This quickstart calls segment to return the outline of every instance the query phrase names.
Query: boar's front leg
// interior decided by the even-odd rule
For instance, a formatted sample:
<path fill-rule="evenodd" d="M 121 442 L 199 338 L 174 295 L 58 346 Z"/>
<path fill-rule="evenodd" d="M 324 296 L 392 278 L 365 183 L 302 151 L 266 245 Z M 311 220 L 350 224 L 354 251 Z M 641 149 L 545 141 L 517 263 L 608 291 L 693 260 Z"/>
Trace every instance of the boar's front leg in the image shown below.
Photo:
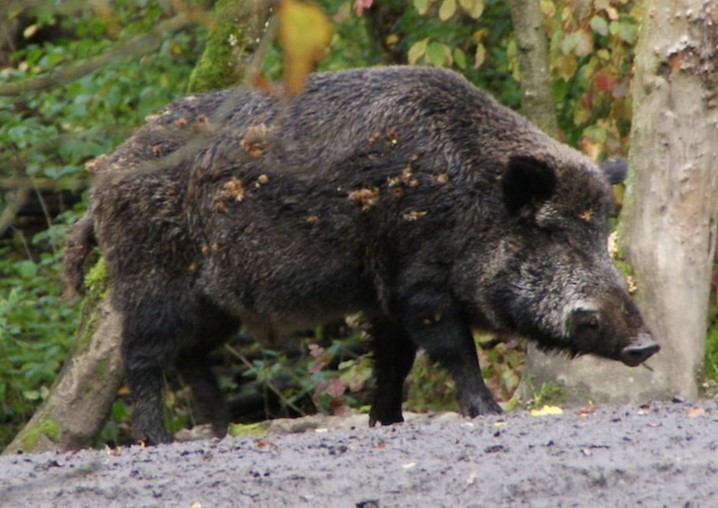
<path fill-rule="evenodd" d="M 403 306 L 402 319 L 410 338 L 419 346 L 424 348 L 430 356 L 446 369 L 454 380 L 457 397 L 462 415 L 473 417 L 484 414 L 498 414 L 503 412 L 501 408 L 494 400 L 481 375 L 475 344 L 469 327 L 459 311 L 443 298 L 428 296 L 418 292 Z"/>
<path fill-rule="evenodd" d="M 376 385 L 369 418 L 369 425 L 373 427 L 377 422 L 383 425 L 387 425 L 403 421 L 402 413 L 403 383 L 413 364 L 416 354 L 416 346 L 402 329 L 385 316 L 373 320 L 369 332 L 372 339 Z"/>

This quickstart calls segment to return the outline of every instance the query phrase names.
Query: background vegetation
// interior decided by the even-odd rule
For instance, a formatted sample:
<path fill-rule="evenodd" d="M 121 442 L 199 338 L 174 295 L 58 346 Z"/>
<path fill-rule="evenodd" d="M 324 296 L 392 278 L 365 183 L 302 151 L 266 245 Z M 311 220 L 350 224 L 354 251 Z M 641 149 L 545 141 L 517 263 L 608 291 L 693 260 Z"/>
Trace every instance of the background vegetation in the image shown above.
<path fill-rule="evenodd" d="M 0 448 L 9 441 L 46 395 L 72 343 L 80 305 L 62 300 L 61 250 L 66 228 L 80 216 L 86 205 L 87 174 L 83 165 L 121 143 L 153 112 L 183 94 L 212 27 L 212 1 L 100 0 L 93 2 L 12 2 L 0 9 L 0 367 Z M 320 0 L 319 5 L 332 22 L 333 38 L 320 68 L 327 70 L 390 63 L 426 64 L 453 68 L 512 108 L 521 105 L 515 41 L 507 2 L 494 0 Z M 596 159 L 627 153 L 631 113 L 630 94 L 632 59 L 641 11 L 629 0 L 540 0 L 549 46 L 553 96 L 562 139 Z M 365 392 L 370 370 L 365 341 L 360 333 L 342 323 L 302 334 L 308 340 L 284 351 L 266 351 L 241 337 L 218 357 L 223 383 L 235 404 L 256 409 L 243 412 L 246 420 L 316 411 L 338 412 L 367 404 Z M 500 400 L 510 400 L 519 381 L 523 348 L 518 340 L 499 341 L 478 336 L 489 386 Z M 421 357 L 413 374 L 406 408 L 421 410 L 453 407 L 450 381 Z M 706 385 L 718 383 L 718 308 L 714 280 L 706 368 Z M 120 395 L 102 439 L 117 442 L 125 437 L 127 406 Z M 279 79 L 283 71 L 281 50 L 274 44 L 263 58 L 262 73 L 270 79 Z M 179 426 L 191 417 L 181 390 L 170 401 L 174 423 Z"/>

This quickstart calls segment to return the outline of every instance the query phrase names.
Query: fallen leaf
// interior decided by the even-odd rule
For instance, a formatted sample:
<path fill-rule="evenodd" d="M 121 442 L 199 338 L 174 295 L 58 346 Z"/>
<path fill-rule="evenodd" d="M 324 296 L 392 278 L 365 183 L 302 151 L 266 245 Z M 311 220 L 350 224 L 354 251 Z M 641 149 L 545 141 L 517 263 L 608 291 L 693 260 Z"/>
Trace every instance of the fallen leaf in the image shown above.
<path fill-rule="evenodd" d="M 694 418 L 704 416 L 706 415 L 706 410 L 701 407 L 690 407 L 686 412 L 686 416 L 689 418 Z"/>
<path fill-rule="evenodd" d="M 476 472 L 472 472 L 468 477 L 466 480 L 466 485 L 472 485 L 474 484 L 476 480 L 477 474 Z"/>
<path fill-rule="evenodd" d="M 105 443 L 105 451 L 107 455 L 114 456 L 119 456 L 121 453 L 119 448 L 112 448 Z"/>
<path fill-rule="evenodd" d="M 588 415 L 592 414 L 598 409 L 598 405 L 591 404 L 591 405 L 580 408 L 576 413 L 576 417 L 577 416 L 581 418 L 587 417 Z"/>
<path fill-rule="evenodd" d="M 530 414 L 533 416 L 562 415 L 563 411 L 560 407 L 556 406 L 551 406 L 545 405 L 540 409 L 535 409 L 530 411 Z"/>
<path fill-rule="evenodd" d="M 259 448 L 269 447 L 272 448 L 276 449 L 277 445 L 270 441 L 267 441 L 262 439 L 258 439 L 256 440 L 255 441 L 255 445 Z"/>
<path fill-rule="evenodd" d="M 412 463 L 414 462 L 410 463 L 404 464 L 403 463 L 402 468 L 407 469 L 408 469 L 412 468 L 416 466 L 416 463 Z"/>

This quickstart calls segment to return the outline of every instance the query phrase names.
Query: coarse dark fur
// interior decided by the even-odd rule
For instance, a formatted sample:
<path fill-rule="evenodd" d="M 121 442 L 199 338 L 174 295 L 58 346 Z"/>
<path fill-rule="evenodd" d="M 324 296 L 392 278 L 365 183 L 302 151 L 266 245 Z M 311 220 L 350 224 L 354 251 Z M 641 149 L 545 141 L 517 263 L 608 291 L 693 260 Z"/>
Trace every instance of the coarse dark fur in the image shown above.
<path fill-rule="evenodd" d="M 68 240 L 66 266 L 69 281 L 79 290 L 83 261 L 94 234 L 106 259 L 112 286 L 112 305 L 123 314 L 123 355 L 128 385 L 135 400 L 134 425 L 139 437 L 157 443 L 172 440 L 161 423 L 161 371 L 174 365 L 189 380 L 201 408 L 220 436 L 227 430 L 222 398 L 205 356 L 244 323 L 263 341 L 280 341 L 286 331 L 360 311 L 371 321 L 377 386 L 369 421 L 385 424 L 401 421 L 401 387 L 420 346 L 452 373 L 462 414 L 470 416 L 501 411 L 482 381 L 470 328 L 522 334 L 547 349 L 564 351 L 573 356 L 590 353 L 636 365 L 658 350 L 607 254 L 607 218 L 613 198 L 601 169 L 578 152 L 553 140 L 452 72 L 425 68 L 388 67 L 311 75 L 299 97 L 279 99 L 255 90 L 240 89 L 187 98 L 170 105 L 113 155 L 97 164 L 98 180 L 91 193 L 91 209 Z M 159 167 L 142 166 L 157 158 Z"/>

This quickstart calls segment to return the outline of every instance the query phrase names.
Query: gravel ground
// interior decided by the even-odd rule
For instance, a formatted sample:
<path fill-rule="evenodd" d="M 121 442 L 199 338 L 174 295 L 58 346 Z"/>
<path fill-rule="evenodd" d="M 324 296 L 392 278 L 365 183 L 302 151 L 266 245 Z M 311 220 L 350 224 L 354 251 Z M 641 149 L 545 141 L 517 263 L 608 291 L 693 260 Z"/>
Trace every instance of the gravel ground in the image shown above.
<path fill-rule="evenodd" d="M 418 417 L 397 426 L 369 429 L 361 419 L 333 419 L 331 427 L 290 434 L 271 432 L 263 436 L 180 443 L 149 448 L 132 447 L 116 450 L 0 457 L 0 507 L 139 507 L 162 506 L 191 508 L 260 506 L 265 507 L 482 507 L 503 506 L 552 507 L 713 507 L 718 506 L 718 402 L 712 399 L 684 402 L 657 402 L 646 405 L 606 406 L 567 410 L 559 415 L 536 416 L 520 409 L 502 417 L 493 416 L 467 420 L 451 414 Z"/>

